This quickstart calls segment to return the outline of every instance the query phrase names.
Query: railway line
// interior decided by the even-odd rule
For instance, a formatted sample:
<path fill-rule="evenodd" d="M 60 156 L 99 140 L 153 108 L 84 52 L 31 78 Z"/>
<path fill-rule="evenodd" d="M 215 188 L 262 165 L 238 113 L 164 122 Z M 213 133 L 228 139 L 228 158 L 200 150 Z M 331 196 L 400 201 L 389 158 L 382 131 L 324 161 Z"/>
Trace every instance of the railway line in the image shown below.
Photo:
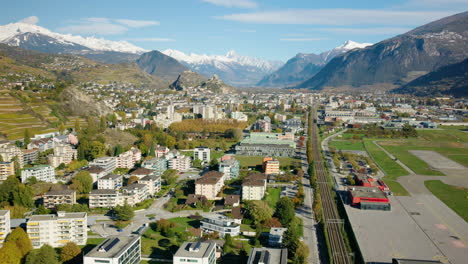
<path fill-rule="evenodd" d="M 313 109 L 312 113 L 314 118 L 309 118 L 309 120 L 313 119 L 315 121 L 308 124 L 312 126 L 312 135 L 309 136 L 310 140 L 311 138 L 314 167 L 317 178 L 317 188 L 319 189 L 321 197 L 324 226 L 328 240 L 331 254 L 330 259 L 333 264 L 349 264 L 353 263 L 344 241 L 343 234 L 343 223 L 338 213 L 330 184 L 331 184 L 327 175 L 322 158 L 318 136 L 318 129 L 316 121 L 316 110 Z"/>

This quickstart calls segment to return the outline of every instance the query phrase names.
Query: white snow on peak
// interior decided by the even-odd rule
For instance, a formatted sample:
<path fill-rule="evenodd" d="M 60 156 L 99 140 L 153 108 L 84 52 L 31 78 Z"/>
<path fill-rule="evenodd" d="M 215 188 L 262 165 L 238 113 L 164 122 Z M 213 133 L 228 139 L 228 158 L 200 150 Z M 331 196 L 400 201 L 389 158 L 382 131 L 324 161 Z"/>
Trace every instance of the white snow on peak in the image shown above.
<path fill-rule="evenodd" d="M 197 54 L 193 53 L 187 54 L 183 52 L 176 50 L 170 49 L 166 49 L 162 53 L 175 59 L 181 62 L 189 64 L 194 66 L 199 65 L 205 65 L 207 64 L 212 65 L 218 68 L 223 68 L 226 66 L 223 64 L 237 64 L 243 66 L 249 66 L 259 68 L 266 71 L 270 71 L 275 70 L 282 65 L 282 62 L 265 60 L 263 59 L 240 55 L 233 50 L 228 51 L 225 55 L 217 55 Z"/>
<path fill-rule="evenodd" d="M 355 42 L 351 40 L 347 40 L 341 45 L 334 49 L 336 49 L 351 50 L 357 48 L 365 48 L 365 47 L 373 45 L 372 43 L 361 43 Z"/>
<path fill-rule="evenodd" d="M 18 22 L 16 23 L 12 23 L 0 26 L 0 42 L 4 42 L 7 40 L 12 39 L 16 36 L 23 33 L 36 33 L 45 35 L 51 37 L 64 44 L 68 44 L 72 43 L 81 45 L 96 51 L 111 51 L 131 53 L 140 54 L 146 52 L 146 50 L 136 46 L 126 41 L 114 41 L 93 37 L 84 37 L 77 35 L 55 33 L 43 27 L 32 24 Z"/>

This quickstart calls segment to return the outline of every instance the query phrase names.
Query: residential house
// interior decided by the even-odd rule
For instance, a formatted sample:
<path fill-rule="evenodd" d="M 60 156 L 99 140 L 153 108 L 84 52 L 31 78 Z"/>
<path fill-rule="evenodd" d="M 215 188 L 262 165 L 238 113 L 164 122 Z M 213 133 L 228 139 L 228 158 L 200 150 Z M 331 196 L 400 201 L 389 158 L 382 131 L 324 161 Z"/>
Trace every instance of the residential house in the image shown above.
<path fill-rule="evenodd" d="M 208 163 L 211 161 L 210 154 L 210 149 L 206 147 L 198 147 L 194 149 L 194 159 L 197 159 L 203 162 L 204 163 Z"/>
<path fill-rule="evenodd" d="M 259 173 L 254 173 L 245 177 L 242 183 L 242 200 L 260 200 L 264 197 L 266 189 L 267 182 L 266 177 L 266 175 Z"/>
<path fill-rule="evenodd" d="M 159 192 L 161 189 L 161 176 L 156 175 L 154 174 L 150 174 L 138 180 L 139 185 L 140 184 L 144 184 L 146 185 L 150 196 L 152 196 Z"/>
<path fill-rule="evenodd" d="M 239 175 L 239 170 L 240 166 L 239 165 L 239 161 L 235 159 L 231 156 L 226 155 L 221 158 L 221 162 L 219 164 L 219 172 L 223 173 L 226 180 L 234 179 L 238 177 Z"/>
<path fill-rule="evenodd" d="M 24 158 L 23 157 L 23 152 L 20 148 L 15 145 L 12 144 L 8 141 L 1 141 L 0 144 L 0 156 L 2 156 L 3 161 L 7 161 L 5 162 L 12 161 L 16 156 L 21 168 L 23 165 Z"/>
<path fill-rule="evenodd" d="M 21 172 L 21 180 L 24 184 L 28 179 L 32 177 L 35 177 L 38 181 L 51 182 L 53 183 L 56 182 L 55 176 L 55 172 L 54 168 L 48 165 L 36 165 L 36 166 L 28 168 L 24 168 Z"/>
<path fill-rule="evenodd" d="M 121 205 L 123 204 L 121 195 L 118 190 L 112 189 L 98 189 L 96 190 L 91 190 L 90 194 L 89 195 L 89 208 L 113 208 L 117 206 L 117 205 Z"/>
<path fill-rule="evenodd" d="M 262 164 L 264 172 L 267 175 L 278 175 L 280 172 L 280 163 L 278 160 L 271 157 L 266 157 L 262 159 Z"/>
<path fill-rule="evenodd" d="M 145 200 L 149 198 L 149 193 L 148 188 L 146 184 L 145 184 L 134 183 L 129 185 L 122 187 L 122 196 L 123 202 L 128 204 L 128 205 L 132 206 Z"/>
<path fill-rule="evenodd" d="M 68 204 L 72 205 L 76 203 L 76 191 L 74 190 L 64 189 L 66 190 L 52 190 L 43 195 L 43 204 L 45 208 L 54 208 L 58 205 L 63 204 Z"/>
<path fill-rule="evenodd" d="M 107 175 L 102 177 L 97 180 L 97 185 L 98 189 L 113 189 L 117 190 L 124 185 L 123 184 L 123 179 L 122 175 L 113 174 L 109 174 Z"/>
<path fill-rule="evenodd" d="M 104 168 L 97 166 L 91 166 L 85 170 L 88 171 L 93 179 L 93 183 L 97 181 L 99 179 L 103 177 L 107 174 Z"/>
<path fill-rule="evenodd" d="M 209 171 L 201 176 L 201 177 L 195 180 L 195 194 L 200 195 L 205 195 L 209 200 L 213 200 L 221 190 L 224 185 L 224 178 L 222 173 L 214 171 Z"/>
<path fill-rule="evenodd" d="M 117 162 L 115 157 L 100 157 L 93 160 L 93 161 L 89 163 L 89 166 L 96 166 L 100 167 L 104 169 L 106 175 L 112 173 L 117 167 Z"/>
<path fill-rule="evenodd" d="M 153 174 L 153 170 L 152 169 L 144 168 L 137 168 L 137 169 L 131 172 L 130 175 L 131 176 L 135 176 L 139 178 L 140 179 L 146 176 Z"/>
<path fill-rule="evenodd" d="M 35 163 L 37 159 L 39 154 L 39 150 L 37 149 L 23 149 L 23 164 L 31 164 Z"/>
<path fill-rule="evenodd" d="M 150 169 L 157 175 L 162 175 L 167 169 L 167 160 L 163 157 L 159 157 L 161 158 L 154 158 L 147 160 L 142 163 L 142 167 L 145 168 Z"/>
<path fill-rule="evenodd" d="M 224 199 L 224 204 L 225 206 L 229 206 L 236 207 L 240 205 L 240 195 L 227 195 Z"/>
<path fill-rule="evenodd" d="M 168 159 L 168 168 L 170 169 L 174 169 L 180 171 L 186 171 L 190 169 L 191 167 L 191 158 L 187 156 L 183 155 L 179 155 L 172 158 L 173 159 Z"/>
<path fill-rule="evenodd" d="M 234 222 L 234 220 L 223 215 L 217 215 L 213 216 L 207 217 L 201 220 L 201 228 L 202 228 L 204 232 L 218 232 L 221 237 L 225 237 L 226 233 L 231 235 L 231 237 L 238 236 L 240 233 L 240 225 Z"/>

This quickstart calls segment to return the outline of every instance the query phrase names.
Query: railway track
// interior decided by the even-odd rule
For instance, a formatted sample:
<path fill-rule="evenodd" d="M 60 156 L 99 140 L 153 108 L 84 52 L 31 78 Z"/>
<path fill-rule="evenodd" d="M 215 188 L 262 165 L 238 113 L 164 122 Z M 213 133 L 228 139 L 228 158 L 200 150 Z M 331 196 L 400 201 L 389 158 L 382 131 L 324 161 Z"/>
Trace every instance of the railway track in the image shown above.
<path fill-rule="evenodd" d="M 325 224 L 325 229 L 327 233 L 331 253 L 330 260 L 335 264 L 351 264 L 352 262 L 348 251 L 345 244 L 342 232 L 343 228 L 343 223 L 338 213 L 336 206 L 329 179 L 323 163 L 318 136 L 318 130 L 316 122 L 312 122 L 312 133 L 311 137 L 313 158 L 314 162 L 314 167 L 317 178 L 317 185 L 321 195 L 323 219 Z M 316 120 L 316 112 L 314 108 L 313 112 L 314 116 L 313 120 Z"/>

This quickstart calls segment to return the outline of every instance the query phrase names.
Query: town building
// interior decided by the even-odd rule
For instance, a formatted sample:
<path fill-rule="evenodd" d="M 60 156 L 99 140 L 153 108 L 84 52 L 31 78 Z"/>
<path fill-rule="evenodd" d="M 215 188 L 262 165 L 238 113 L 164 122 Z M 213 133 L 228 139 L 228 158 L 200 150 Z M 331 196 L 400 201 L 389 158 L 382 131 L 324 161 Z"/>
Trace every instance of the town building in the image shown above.
<path fill-rule="evenodd" d="M 24 184 L 28 179 L 32 177 L 35 177 L 38 181 L 51 182 L 53 183 L 56 182 L 55 175 L 55 171 L 53 167 L 48 165 L 36 165 L 36 166 L 28 168 L 24 168 L 21 172 L 21 180 Z"/>
<path fill-rule="evenodd" d="M 171 159 L 168 159 L 168 168 L 170 169 L 174 169 L 180 171 L 186 171 L 190 169 L 191 167 L 191 158 L 187 156 L 183 155 L 178 155 Z"/>
<path fill-rule="evenodd" d="M 216 253 L 216 243 L 212 242 L 210 243 L 197 241 L 199 242 L 184 242 L 173 256 L 173 264 L 185 264 L 189 263 L 206 264 L 217 264 Z"/>
<path fill-rule="evenodd" d="M 141 159 L 141 152 L 139 149 L 132 147 L 131 149 L 118 155 L 116 159 L 116 163 L 118 168 L 125 168 L 130 169 L 134 167 L 135 163 L 139 162 Z"/>
<path fill-rule="evenodd" d="M 195 180 L 195 194 L 200 195 L 205 195 L 207 199 L 211 200 L 215 199 L 215 198 L 221 190 L 224 185 L 224 178 L 222 173 L 214 171 L 209 171 L 201 176 L 201 177 Z"/>
<path fill-rule="evenodd" d="M 117 162 L 115 157 L 100 157 L 95 159 L 91 162 L 89 164 L 90 168 L 92 166 L 96 166 L 100 167 L 104 169 L 105 174 L 109 174 L 114 172 L 113 171 L 117 168 Z"/>
<path fill-rule="evenodd" d="M 155 175 L 162 175 L 167 169 L 167 160 L 163 157 L 159 157 L 161 158 L 153 158 L 149 160 L 147 160 L 142 163 L 142 167 L 144 168 L 151 169 Z"/>
<path fill-rule="evenodd" d="M 354 186 L 349 189 L 349 194 L 351 201 L 351 206 L 356 206 L 364 210 L 378 210 L 391 211 L 391 205 L 389 200 L 387 196 L 381 189 L 377 187 L 372 187 Z"/>
<path fill-rule="evenodd" d="M 37 149 L 23 149 L 23 164 L 31 164 L 35 163 L 37 159 L 39 154 L 39 150 Z"/>
<path fill-rule="evenodd" d="M 236 223 L 235 222 L 234 220 L 223 215 L 217 215 L 213 216 L 207 217 L 201 220 L 201 228 L 202 228 L 204 232 L 218 232 L 221 237 L 225 237 L 226 233 L 231 235 L 231 237 L 238 236 L 240 233 L 240 225 Z"/>
<path fill-rule="evenodd" d="M 161 176 L 159 176 L 154 174 L 143 177 L 139 180 L 138 181 L 139 184 L 145 184 L 147 187 L 149 195 L 153 196 L 161 190 Z"/>
<path fill-rule="evenodd" d="M 136 264 L 140 263 L 141 259 L 141 240 L 140 236 L 119 236 L 117 237 L 111 237 L 106 239 L 99 244 L 86 254 L 83 258 L 83 264 L 95 264 L 99 263 L 112 264 Z"/>
<path fill-rule="evenodd" d="M 43 195 L 43 204 L 45 208 L 54 208 L 58 205 L 63 204 L 68 204 L 72 205 L 76 203 L 76 192 L 75 190 L 71 190 L 65 189 L 67 190 L 52 190 Z"/>
<path fill-rule="evenodd" d="M 278 160 L 271 157 L 266 157 L 262 159 L 262 164 L 264 172 L 267 175 L 278 175 L 280 172 L 280 163 Z"/>
<path fill-rule="evenodd" d="M 232 194 L 230 195 L 226 195 L 228 196 L 224 197 L 224 204 L 225 206 L 229 206 L 236 207 L 240 205 L 240 195 L 236 195 Z"/>
<path fill-rule="evenodd" d="M 267 156 L 280 157 L 285 156 L 290 157 L 294 157 L 296 145 L 294 141 L 294 135 L 291 133 L 250 133 L 246 138 L 242 140 L 239 144 L 235 146 L 235 150 L 237 155 L 257 156 Z"/>
<path fill-rule="evenodd" d="M 121 195 L 118 190 L 112 189 L 94 189 L 96 190 L 91 190 L 89 196 L 89 208 L 113 208 L 117 206 L 118 205 L 122 205 L 122 199 Z"/>
<path fill-rule="evenodd" d="M 132 206 L 145 200 L 149 198 L 149 193 L 148 188 L 146 184 L 145 184 L 134 183 L 129 185 L 122 187 L 122 200 L 124 204 L 126 203 L 131 206 Z"/>
<path fill-rule="evenodd" d="M 196 159 L 200 160 L 204 163 L 208 163 L 211 161 L 210 154 L 210 149 L 206 147 L 198 147 L 194 149 L 194 159 Z"/>
<path fill-rule="evenodd" d="M 268 242 L 269 246 L 276 247 L 281 247 L 283 242 L 284 233 L 286 232 L 287 228 L 273 227 L 272 227 L 268 235 Z"/>
<path fill-rule="evenodd" d="M 114 189 L 118 190 L 119 188 L 123 186 L 123 179 L 122 175 L 113 174 L 109 174 L 105 176 L 98 179 L 97 181 L 97 185 L 98 189 Z"/>
<path fill-rule="evenodd" d="M 223 173 L 226 180 L 236 179 L 239 175 L 240 164 L 238 160 L 234 159 L 234 157 L 232 156 L 226 155 L 221 158 L 221 162 L 219 164 L 219 172 Z"/>
<path fill-rule="evenodd" d="M 0 181 L 2 181 L 6 180 L 8 176 L 13 175 L 15 174 L 14 163 L 15 162 L 0 162 Z"/>
<path fill-rule="evenodd" d="M 53 151 L 54 149 L 54 154 L 48 156 L 48 160 L 49 164 L 55 168 L 59 166 L 62 163 L 66 165 L 68 164 L 77 158 L 77 150 L 72 148 L 70 145 L 64 144 L 58 144 L 54 146 Z"/>
<path fill-rule="evenodd" d="M 60 211 L 55 215 L 51 214 L 47 215 L 34 215 L 27 219 L 27 233 L 32 243 L 33 248 L 40 248 L 42 245 L 47 244 L 53 247 L 62 247 L 69 242 L 73 242 L 79 245 L 85 245 L 87 240 L 87 212 L 69 213 Z"/>
<path fill-rule="evenodd" d="M 3 161 L 7 161 L 5 162 L 12 161 L 16 156 L 21 168 L 23 165 L 24 158 L 23 157 L 23 152 L 20 148 L 15 145 L 12 144 L 8 141 L 1 141 L 0 144 L 0 156 L 2 156 Z"/>
<path fill-rule="evenodd" d="M 287 254 L 288 256 L 286 247 L 281 249 L 269 248 L 252 248 L 247 262 L 249 264 L 286 264 L 288 263 Z"/>
<path fill-rule="evenodd" d="M 242 183 L 242 200 L 262 200 L 265 194 L 267 182 L 266 178 L 267 179 L 266 175 L 259 173 L 254 173 L 245 177 Z"/>
<path fill-rule="evenodd" d="M 38 149 L 42 152 L 51 149 L 53 149 L 56 143 L 52 137 L 48 137 L 46 138 L 41 138 L 32 140 L 27 146 L 27 149 Z"/>
<path fill-rule="evenodd" d="M 11 230 L 10 225 L 10 211 L 8 210 L 0 210 L 0 247 L 2 247 L 5 240 Z"/>
<path fill-rule="evenodd" d="M 239 121 L 244 121 L 244 122 L 248 121 L 248 116 L 245 114 L 241 112 L 232 112 L 231 114 L 231 118 L 236 120 Z"/>
<path fill-rule="evenodd" d="M 96 166 L 92 166 L 86 169 L 86 171 L 88 171 L 93 179 L 93 183 L 94 183 L 99 179 L 107 175 L 105 169 L 101 167 Z"/>
<path fill-rule="evenodd" d="M 131 176 L 135 176 L 139 178 L 140 179 L 144 177 L 155 173 L 153 171 L 152 169 L 144 168 L 137 168 L 137 169 L 131 172 L 130 175 Z"/>
<path fill-rule="evenodd" d="M 267 132 L 267 133 L 271 132 L 271 122 L 267 120 L 258 120 L 253 126 L 253 130 L 260 132 Z"/>

